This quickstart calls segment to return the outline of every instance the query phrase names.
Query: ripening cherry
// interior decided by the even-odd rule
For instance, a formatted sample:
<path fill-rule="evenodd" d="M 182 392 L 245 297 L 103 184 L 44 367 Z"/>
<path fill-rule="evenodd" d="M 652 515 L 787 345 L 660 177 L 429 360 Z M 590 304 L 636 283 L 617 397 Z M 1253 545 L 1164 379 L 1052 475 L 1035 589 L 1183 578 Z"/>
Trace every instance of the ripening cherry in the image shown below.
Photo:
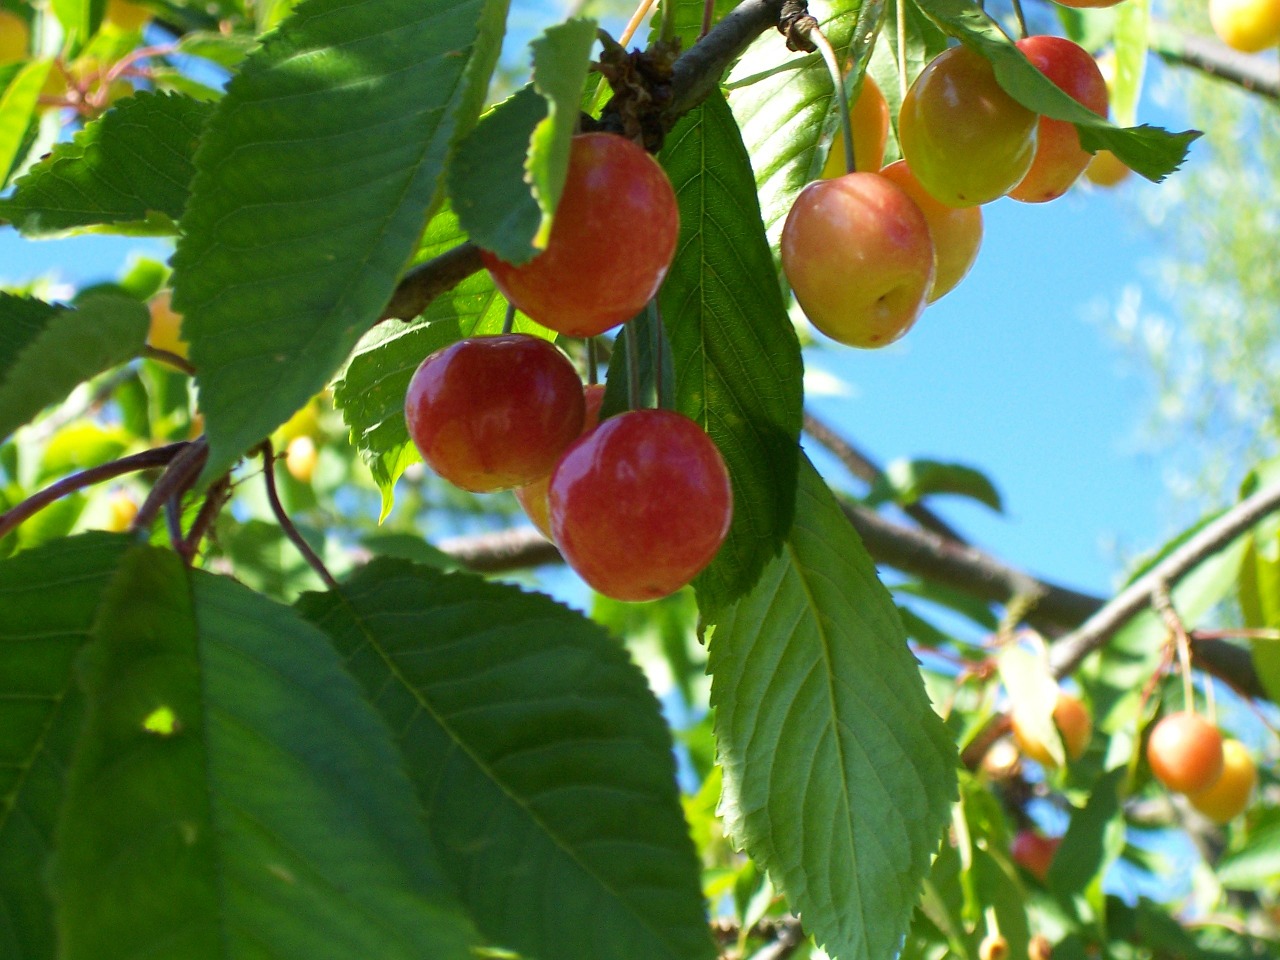
<path fill-rule="evenodd" d="M 30 30 L 26 20 L 12 11 L 0 9 L 0 65 L 17 62 L 26 58 L 30 36 Z"/>
<path fill-rule="evenodd" d="M 546 475 L 569 443 L 580 434 L 584 413 L 581 379 L 567 357 L 548 341 L 523 334 L 463 339 L 428 356 L 415 371 L 406 395 L 405 412 L 409 435 L 430 468 L 455 485 L 473 492 L 490 492 L 524 485 Z"/>
<path fill-rule="evenodd" d="M 1200 793 L 1212 787 L 1222 775 L 1224 764 L 1222 737 L 1217 728 L 1195 712 L 1184 711 L 1166 715 L 1152 728 L 1147 745 L 1147 758 L 1154 777 L 1171 790 L 1186 794 Z"/>
<path fill-rule="evenodd" d="M 659 289 L 674 256 L 679 227 L 677 200 L 667 175 L 655 159 L 634 142 L 613 134 L 593 133 L 573 137 L 567 177 L 545 250 L 526 263 L 517 267 L 482 249 L 482 258 L 499 290 L 520 310 L 539 323 L 562 334 L 583 337 L 595 336 L 637 315 Z"/>
<path fill-rule="evenodd" d="M 1081 147 L 1076 127 L 1069 122 L 1041 116 L 1039 120 L 1035 156 L 1027 174 L 1008 194 L 1016 200 L 1035 203 L 1056 199 L 1067 191 L 1089 164 L 1092 155 Z M 1032 64 L 1061 90 L 1099 116 L 1106 116 L 1109 102 L 1106 82 L 1094 58 L 1077 44 L 1065 38 L 1053 36 L 1033 36 L 1019 40 L 1016 44 Z"/>
<path fill-rule="evenodd" d="M 620 601 L 658 600 L 687 584 L 711 562 L 726 537 L 732 517 L 732 492 L 727 470 L 716 446 L 697 423 L 679 413 L 657 409 L 629 411 L 609 418 L 571 445 L 554 469 L 548 490 L 553 538 L 570 566 L 596 591 Z"/>
<path fill-rule="evenodd" d="M 940 202 L 925 190 L 904 160 L 899 160 L 880 170 L 880 175 L 894 182 L 917 204 L 925 218 L 935 251 L 935 277 L 927 301 L 932 303 L 953 289 L 967 274 L 976 260 L 983 236 L 983 217 L 980 207 L 953 207 Z"/>
<path fill-rule="evenodd" d="M 1236 739 L 1225 739 L 1222 744 L 1223 756 L 1223 771 L 1217 782 L 1207 790 L 1189 795 L 1188 800 L 1194 808 L 1218 824 L 1225 824 L 1246 810 L 1257 778 L 1256 766 L 1246 747 Z"/>
<path fill-rule="evenodd" d="M 1105 149 L 1099 151 L 1093 156 L 1085 170 L 1084 175 L 1091 183 L 1103 187 L 1112 187 L 1123 181 L 1131 172 L 1130 168 L 1113 153 Z"/>
<path fill-rule="evenodd" d="M 999 86 L 990 62 L 966 46 L 955 46 L 942 52 L 924 68 L 909 90 L 901 106 L 898 132 L 904 158 L 925 188 L 938 200 L 952 206 L 969 206 L 988 202 L 1004 195 L 1024 177 L 1030 167 L 1035 152 L 1037 115 L 1017 102 Z"/>
<path fill-rule="evenodd" d="M 148 309 L 150 318 L 146 344 L 154 348 L 168 352 L 185 359 L 189 356 L 189 345 L 181 336 L 182 315 L 173 310 L 171 290 L 164 290 L 151 299 L 148 304 Z"/>
<path fill-rule="evenodd" d="M 1092 735 L 1092 723 L 1088 712 L 1080 700 L 1063 691 L 1059 691 L 1052 715 L 1054 724 L 1059 733 L 1067 757 L 1072 760 L 1078 760 L 1084 755 Z M 1016 707 L 1010 717 L 1014 739 L 1024 754 L 1046 767 L 1056 767 L 1057 763 L 1047 745 L 1031 732 L 1025 717 Z"/>
<path fill-rule="evenodd" d="M 1010 852 L 1013 861 L 1027 871 L 1042 883 L 1046 880 L 1050 868 L 1061 842 L 1060 838 L 1047 837 L 1031 829 L 1021 829 L 1015 836 L 1012 842 Z"/>
<path fill-rule="evenodd" d="M 816 328 L 838 342 L 865 348 L 881 347 L 899 339 L 922 313 L 935 278 L 934 248 L 926 219 L 919 207 L 897 184 L 877 174 L 856 172 L 839 178 L 812 182 L 797 197 L 784 225 L 780 247 L 782 267 L 801 307 Z"/>
<path fill-rule="evenodd" d="M 1247 53 L 1257 53 L 1280 43 L 1280 0 L 1209 0 L 1209 17 L 1213 30 L 1223 42 L 1234 49 Z"/>
<path fill-rule="evenodd" d="M 548 539 L 553 539 L 549 512 L 548 493 L 550 474 L 530 484 L 516 488 L 513 493 L 535 527 Z M 582 433 L 586 433 L 598 426 L 600 410 L 605 396 L 605 386 L 601 384 L 592 384 L 584 386 L 584 408 L 585 412 Z"/>
<path fill-rule="evenodd" d="M 979 960 L 1008 960 L 1009 950 L 1007 939 L 999 933 L 993 933 L 986 936 L 981 942 L 979 948 Z"/>
<path fill-rule="evenodd" d="M 862 172 L 876 172 L 881 168 L 888 137 L 890 122 L 889 108 L 882 92 L 870 74 L 864 74 L 859 94 L 850 110 L 850 123 L 854 148 L 855 170 Z M 835 139 L 821 175 L 822 180 L 841 176 L 848 172 L 842 129 L 837 127 Z"/>

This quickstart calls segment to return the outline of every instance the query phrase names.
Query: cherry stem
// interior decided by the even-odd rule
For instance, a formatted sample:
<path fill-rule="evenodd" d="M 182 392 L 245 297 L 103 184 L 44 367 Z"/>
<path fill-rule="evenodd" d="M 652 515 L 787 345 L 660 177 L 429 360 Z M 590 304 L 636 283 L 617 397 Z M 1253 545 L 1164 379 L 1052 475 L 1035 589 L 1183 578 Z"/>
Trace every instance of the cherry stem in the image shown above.
<path fill-rule="evenodd" d="M 904 100 L 908 92 L 907 66 L 906 59 L 906 31 L 905 0 L 896 0 L 896 28 L 897 36 L 896 53 L 900 90 L 900 98 Z"/>
<path fill-rule="evenodd" d="M 656 296 L 649 303 L 647 307 L 650 322 L 654 371 L 654 381 L 656 405 L 659 409 L 663 408 L 663 389 L 664 383 L 663 376 L 664 354 L 664 331 L 663 322 Z"/>
<path fill-rule="evenodd" d="M 599 382 L 598 357 L 598 349 L 595 337 L 588 337 L 586 343 L 588 384 L 595 385 Z"/>
<path fill-rule="evenodd" d="M 0 515 L 0 538 L 4 537 L 36 513 L 60 499 L 79 490 L 126 474 L 164 466 L 171 462 L 178 453 L 190 444 L 184 441 L 149 450 L 87 469 L 67 477 L 36 493 Z"/>
<path fill-rule="evenodd" d="M 144 345 L 141 356 L 147 359 L 164 363 L 190 376 L 195 376 L 196 370 L 190 362 L 178 354 L 148 345 Z"/>
<path fill-rule="evenodd" d="M 514 325 L 514 321 L 516 313 L 516 308 L 514 304 L 508 302 L 502 328 L 502 334 L 506 335 L 511 333 Z"/>
<path fill-rule="evenodd" d="M 641 406 L 641 389 L 639 367 L 639 345 L 633 322 L 629 321 L 624 325 L 624 333 L 627 358 L 628 392 L 628 406 L 630 410 L 639 410 Z"/>
<path fill-rule="evenodd" d="M 815 20 L 810 19 L 804 31 L 820 52 L 831 76 L 839 110 L 842 136 L 846 155 L 846 172 L 851 173 L 855 171 L 854 145 L 849 100 L 845 79 L 835 50 Z"/>
<path fill-rule="evenodd" d="M 676 39 L 675 16 L 675 3 L 670 0 L 663 0 L 660 4 L 660 17 L 659 40 L 664 43 L 673 43 Z M 708 4 L 713 0 L 707 0 Z"/>
<path fill-rule="evenodd" d="M 1020 0 L 1011 0 L 1013 10 L 1019 26 L 1020 38 L 1024 39 L 1029 35 L 1029 31 Z"/>
<path fill-rule="evenodd" d="M 174 456 L 165 471 L 157 481 L 132 522 L 130 530 L 135 533 L 149 531 L 160 511 L 171 498 L 180 498 L 196 479 L 208 455 L 207 437 L 202 436 L 196 440 L 187 444 Z M 177 539 L 181 542 L 181 530 Z"/>
<path fill-rule="evenodd" d="M 1185 709 L 1195 713 L 1194 694 L 1191 672 L 1190 641 L 1182 620 L 1174 607 L 1168 584 L 1164 582 L 1158 582 L 1153 589 L 1151 599 L 1152 605 L 1165 622 L 1173 638 L 1179 662 L 1179 666 L 1182 677 Z"/>
<path fill-rule="evenodd" d="M 187 565 L 191 564 L 198 550 L 200 542 L 229 497 L 230 483 L 228 476 L 224 476 L 210 488 L 200 509 L 178 551 Z"/>
<path fill-rule="evenodd" d="M 282 530 L 306 561 L 330 590 L 335 592 L 339 591 L 339 585 L 322 561 L 302 535 L 286 512 L 280 499 L 274 475 L 275 456 L 270 439 L 263 441 L 260 447 L 264 466 L 264 477 L 268 499 L 272 510 Z"/>
<path fill-rule="evenodd" d="M 714 12 L 715 0 L 704 0 L 703 16 L 699 40 L 706 36 L 711 29 Z"/>

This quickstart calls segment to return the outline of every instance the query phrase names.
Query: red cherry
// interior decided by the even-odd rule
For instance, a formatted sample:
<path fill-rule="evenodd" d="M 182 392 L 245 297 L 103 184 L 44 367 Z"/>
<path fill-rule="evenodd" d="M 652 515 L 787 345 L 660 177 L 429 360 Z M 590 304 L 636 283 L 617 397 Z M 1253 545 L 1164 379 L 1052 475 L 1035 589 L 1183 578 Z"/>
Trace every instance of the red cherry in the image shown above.
<path fill-rule="evenodd" d="M 552 539 L 552 534 L 549 511 L 548 494 L 550 474 L 530 484 L 519 487 L 514 491 L 515 497 L 535 527 L 548 539 Z M 599 414 L 605 395 L 605 386 L 601 384 L 591 384 L 584 387 L 585 415 L 582 430 L 583 435 L 595 428 L 599 422 Z"/>
<path fill-rule="evenodd" d="M 522 334 L 463 339 L 426 357 L 413 376 L 404 402 L 408 433 L 426 462 L 438 475 L 471 492 L 489 492 L 524 485 L 548 473 L 567 445 L 580 433 L 584 416 L 583 392 L 578 374 L 568 359 L 550 342 Z"/>
<path fill-rule="evenodd" d="M 1055 199 L 1067 191 L 1089 164 L 1092 156 L 1082 148 L 1074 124 L 1041 115 L 1038 126 L 1036 151 L 1030 170 L 1008 196 L 1024 202 L 1043 202 Z M 1031 36 L 1018 41 L 1017 45 L 1035 67 L 1058 87 L 1093 112 L 1105 117 L 1108 111 L 1109 99 L 1105 80 L 1094 58 L 1078 45 L 1065 38 L 1053 36 Z"/>
<path fill-rule="evenodd" d="M 1023 829 L 1017 833 L 1011 845 L 1011 858 L 1020 866 L 1041 882 L 1045 882 L 1053 859 L 1061 843 L 1060 838 L 1046 837 L 1033 830 Z"/>
<path fill-rule="evenodd" d="M 516 267 L 483 250 L 482 258 L 499 290 L 518 308 L 540 324 L 563 334 L 584 337 L 597 335 L 637 315 L 658 290 L 674 256 L 679 226 L 678 208 L 674 190 L 660 164 L 634 142 L 613 134 L 591 133 L 573 138 L 568 173 L 545 250 L 528 262 Z"/>
<path fill-rule="evenodd" d="M 570 566 L 596 591 L 619 600 L 638 601 L 662 598 L 688 583 L 711 562 L 726 537 L 732 517 L 732 492 L 727 470 L 714 443 L 695 421 L 673 411 L 646 409 L 613 416 L 574 443 L 563 455 L 550 480 L 549 498 L 553 537 Z"/>
<path fill-rule="evenodd" d="M 1166 715 L 1151 730 L 1147 746 L 1147 757 L 1154 776 L 1170 790 L 1190 794 L 1206 791 L 1215 785 L 1222 774 L 1224 766 L 1222 738 L 1217 728 L 1199 715 L 1186 710 Z"/>

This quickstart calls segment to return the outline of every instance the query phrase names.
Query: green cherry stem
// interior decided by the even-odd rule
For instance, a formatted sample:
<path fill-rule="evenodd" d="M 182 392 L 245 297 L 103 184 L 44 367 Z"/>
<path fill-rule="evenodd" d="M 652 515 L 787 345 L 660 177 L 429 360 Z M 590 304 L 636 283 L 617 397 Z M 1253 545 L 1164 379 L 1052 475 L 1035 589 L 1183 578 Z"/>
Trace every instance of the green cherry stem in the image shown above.
<path fill-rule="evenodd" d="M 1020 39 L 1028 38 L 1029 32 L 1027 24 L 1020 0 L 1011 0 L 1013 10 L 1019 26 Z"/>
<path fill-rule="evenodd" d="M 508 302 L 502 328 L 502 335 L 510 334 L 513 328 L 516 312 L 516 308 L 514 304 Z"/>
<path fill-rule="evenodd" d="M 896 29 L 897 33 L 896 56 L 900 89 L 900 100 L 905 99 L 908 91 L 908 84 L 906 54 L 906 31 L 905 0 L 897 0 L 895 5 L 896 11 Z"/>
<path fill-rule="evenodd" d="M 623 326 L 627 358 L 628 392 L 628 408 L 633 411 L 641 409 L 641 388 L 639 366 L 639 339 L 636 334 L 634 322 L 629 321 Z"/>
<path fill-rule="evenodd" d="M 840 66 L 835 50 L 815 21 L 807 31 L 809 38 L 815 44 L 822 55 L 832 79 L 840 114 L 841 130 L 845 149 L 847 173 L 855 172 L 854 147 L 847 89 L 843 72 Z"/>
<path fill-rule="evenodd" d="M 586 343 L 588 384 L 593 385 L 599 383 L 599 366 L 597 341 L 594 337 L 588 337 Z"/>
<path fill-rule="evenodd" d="M 647 306 L 650 325 L 651 342 L 654 368 L 655 403 L 659 409 L 663 408 L 663 385 L 664 347 L 665 334 L 661 313 L 655 296 Z"/>

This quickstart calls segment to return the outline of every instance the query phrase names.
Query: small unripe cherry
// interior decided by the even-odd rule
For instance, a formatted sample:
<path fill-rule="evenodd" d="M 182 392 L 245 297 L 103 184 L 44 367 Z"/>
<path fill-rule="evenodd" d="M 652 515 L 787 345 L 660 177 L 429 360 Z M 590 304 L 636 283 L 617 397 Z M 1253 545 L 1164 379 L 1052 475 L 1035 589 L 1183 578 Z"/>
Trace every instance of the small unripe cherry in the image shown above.
<path fill-rule="evenodd" d="M 1257 53 L 1280 43 L 1280 4 L 1274 0 L 1209 0 L 1208 10 L 1211 26 L 1218 37 L 1228 46 L 1245 53 Z"/>
<path fill-rule="evenodd" d="M 979 948 L 979 960 L 1008 960 L 1009 954 L 1009 946 L 1005 937 L 997 933 L 987 935 L 982 941 Z"/>
<path fill-rule="evenodd" d="M 881 168 L 888 137 L 890 114 L 884 95 L 870 74 L 864 74 L 859 95 L 850 109 L 850 124 L 854 148 L 855 170 L 862 172 L 876 172 Z M 831 179 L 849 173 L 842 130 L 838 125 L 832 147 L 821 175 L 821 179 Z"/>
<path fill-rule="evenodd" d="M 288 443 L 285 456 L 286 468 L 292 477 L 302 483 L 307 484 L 311 482 L 319 456 L 315 443 L 310 436 L 303 435 L 296 437 Z"/>
<path fill-rule="evenodd" d="M 405 398 L 406 423 L 410 437 L 430 468 L 457 486 L 473 492 L 490 492 L 524 485 L 548 474 L 567 445 L 581 432 L 584 413 L 582 384 L 571 362 L 550 342 L 524 334 L 463 339 L 428 356 L 414 373 Z"/>
<path fill-rule="evenodd" d="M 1226 824 L 1245 810 L 1257 778 L 1256 766 L 1246 747 L 1236 739 L 1225 739 L 1223 743 L 1223 771 L 1217 782 L 1205 791 L 1192 794 L 1188 797 L 1190 804 L 1201 813 L 1218 824 Z"/>
<path fill-rule="evenodd" d="M 1147 745 L 1147 758 L 1154 777 L 1171 790 L 1186 794 L 1193 794 L 1207 790 L 1217 782 L 1224 769 L 1222 735 L 1213 725 L 1196 713 L 1183 711 L 1166 715 L 1152 728 Z"/>
<path fill-rule="evenodd" d="M 1092 722 L 1087 710 L 1077 698 L 1060 690 L 1051 717 L 1059 733 L 1067 757 L 1072 760 L 1078 760 L 1084 755 L 1092 735 Z M 1046 767 L 1056 767 L 1057 763 L 1049 749 L 1041 740 L 1030 732 L 1030 724 L 1016 707 L 1011 714 L 1011 726 L 1015 741 L 1024 754 Z"/>
<path fill-rule="evenodd" d="M 532 483 L 516 488 L 513 493 L 533 525 L 549 540 L 553 538 L 549 512 L 548 492 L 550 480 L 550 474 Z M 599 422 L 599 413 L 605 397 L 605 386 L 601 384 L 592 384 L 584 386 L 584 417 L 582 435 L 595 428 Z"/>
<path fill-rule="evenodd" d="M 1028 943 L 1028 960 L 1052 960 L 1052 947 L 1047 937 L 1042 934 L 1038 933 L 1031 937 Z"/>
<path fill-rule="evenodd" d="M 572 444 L 557 464 L 550 481 L 549 500 L 553 538 L 570 566 L 596 591 L 620 601 L 656 600 L 685 586 L 710 563 L 726 538 L 732 517 L 733 502 L 729 474 L 715 444 L 696 422 L 679 413 L 647 408 L 614 415 Z"/>
<path fill-rule="evenodd" d="M 1084 175 L 1091 183 L 1103 187 L 1112 187 L 1118 184 L 1129 176 L 1131 169 L 1113 153 L 1108 150 L 1099 150 L 1091 159 L 1085 170 Z"/>
<path fill-rule="evenodd" d="M 490 251 L 481 250 L 481 256 L 500 292 L 523 313 L 544 326 L 566 335 L 585 337 L 597 335 L 637 315 L 658 290 L 673 259 L 679 230 L 677 198 L 664 170 L 652 156 L 634 142 L 612 133 L 588 133 L 572 138 L 568 173 L 544 251 L 518 267 L 502 260 Z"/>
<path fill-rule="evenodd" d="M 976 260 L 983 236 L 983 216 L 980 207 L 953 207 L 941 202 L 928 193 L 911 171 L 905 160 L 899 160 L 881 170 L 880 174 L 893 182 L 911 197 L 924 215 L 935 250 L 935 278 L 927 299 L 930 304 L 950 291 L 966 276 Z"/>
<path fill-rule="evenodd" d="M 189 354 L 189 345 L 181 336 L 182 315 L 172 310 L 172 291 L 164 290 L 152 298 L 148 304 L 150 319 L 147 343 L 154 348 L 174 354 L 185 359 Z"/>

